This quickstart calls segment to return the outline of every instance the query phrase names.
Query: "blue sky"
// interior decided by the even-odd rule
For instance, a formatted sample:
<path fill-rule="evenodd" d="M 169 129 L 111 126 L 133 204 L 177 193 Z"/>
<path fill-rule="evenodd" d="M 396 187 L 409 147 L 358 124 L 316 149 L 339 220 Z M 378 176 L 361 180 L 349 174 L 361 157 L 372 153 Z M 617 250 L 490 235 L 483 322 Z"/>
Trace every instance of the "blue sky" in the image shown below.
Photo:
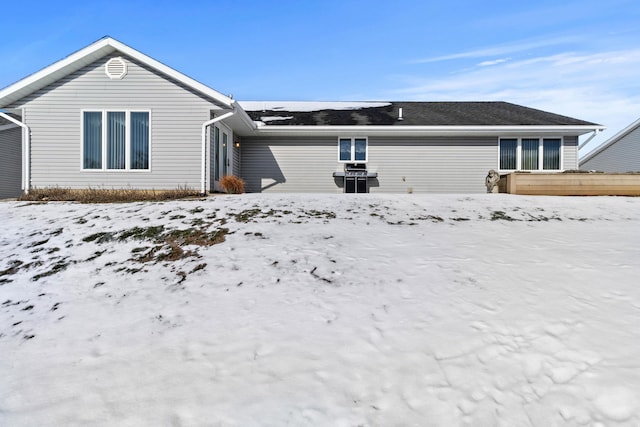
<path fill-rule="evenodd" d="M 586 147 L 588 151 L 640 117 L 640 2 L 633 0 L 530 1 L 526 2 L 502 1 L 309 0 L 247 1 L 237 0 L 197 1 L 84 1 L 14 1 L 0 8 L 3 36 L 0 45 L 0 87 L 6 86 L 103 37 L 109 35 L 238 100 L 332 100 L 509 101 L 607 125 L 609 129 Z"/>

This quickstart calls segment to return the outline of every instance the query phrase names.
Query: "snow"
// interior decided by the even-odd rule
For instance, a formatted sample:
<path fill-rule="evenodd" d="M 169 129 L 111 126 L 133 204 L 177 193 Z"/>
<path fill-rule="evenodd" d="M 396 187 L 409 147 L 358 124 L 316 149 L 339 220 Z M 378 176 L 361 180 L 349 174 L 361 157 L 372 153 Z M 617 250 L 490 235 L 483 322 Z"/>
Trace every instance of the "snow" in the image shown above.
<path fill-rule="evenodd" d="M 392 426 L 419 425 L 442 426 L 640 426 L 640 262 L 640 198 L 583 198 L 494 195 L 246 195 L 171 202 L 91 205 L 65 203 L 0 202 L 0 425 L 5 426 L 263 426 Z M 227 229 L 224 243 L 184 246 L 182 256 L 160 259 L 173 251 L 179 230 L 213 231 Z"/>
<path fill-rule="evenodd" d="M 260 119 L 260 121 L 264 122 L 277 121 L 290 120 L 294 118 L 293 116 L 261 116 Z"/>
<path fill-rule="evenodd" d="M 276 111 L 280 110 L 290 112 L 308 112 L 319 111 L 328 109 L 335 110 L 354 110 L 367 108 L 391 106 L 391 102 L 344 101 L 240 101 L 239 103 L 244 110 L 251 111 Z"/>

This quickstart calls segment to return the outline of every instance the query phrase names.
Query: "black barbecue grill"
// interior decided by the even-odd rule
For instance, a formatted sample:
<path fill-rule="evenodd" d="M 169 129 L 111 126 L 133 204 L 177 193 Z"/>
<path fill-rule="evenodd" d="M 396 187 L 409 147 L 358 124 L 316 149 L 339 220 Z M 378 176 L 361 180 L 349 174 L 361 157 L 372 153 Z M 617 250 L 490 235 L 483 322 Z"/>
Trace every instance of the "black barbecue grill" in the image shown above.
<path fill-rule="evenodd" d="M 333 172 L 334 177 L 344 177 L 344 184 L 343 188 L 345 193 L 369 193 L 368 178 L 376 178 L 378 173 L 367 171 L 365 163 L 346 163 L 344 166 L 344 172 Z"/>

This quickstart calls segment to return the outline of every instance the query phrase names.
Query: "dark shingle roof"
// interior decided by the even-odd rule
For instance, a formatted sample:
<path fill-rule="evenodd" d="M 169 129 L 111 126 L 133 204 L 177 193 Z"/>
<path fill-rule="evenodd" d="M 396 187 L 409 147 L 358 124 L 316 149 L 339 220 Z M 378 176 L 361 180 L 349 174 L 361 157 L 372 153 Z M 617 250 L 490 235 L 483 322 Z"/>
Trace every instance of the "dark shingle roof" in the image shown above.
<path fill-rule="evenodd" d="M 595 125 L 594 123 L 505 102 L 392 102 L 382 106 L 348 109 L 325 109 L 313 111 L 288 111 L 284 109 L 272 110 L 246 111 L 254 121 L 264 121 L 267 126 L 272 125 L 376 125 L 399 126 L 463 126 L 520 125 Z M 403 120 L 398 120 L 399 108 L 402 108 Z M 270 120 L 263 120 L 266 116 Z"/>

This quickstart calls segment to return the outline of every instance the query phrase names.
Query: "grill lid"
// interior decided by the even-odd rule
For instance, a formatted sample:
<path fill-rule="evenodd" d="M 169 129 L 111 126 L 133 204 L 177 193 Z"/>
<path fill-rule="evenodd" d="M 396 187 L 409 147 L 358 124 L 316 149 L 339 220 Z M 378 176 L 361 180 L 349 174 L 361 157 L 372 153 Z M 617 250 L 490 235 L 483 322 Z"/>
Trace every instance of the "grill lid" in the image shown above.
<path fill-rule="evenodd" d="M 348 163 L 344 164 L 345 176 L 367 176 L 366 164 L 362 163 Z"/>

